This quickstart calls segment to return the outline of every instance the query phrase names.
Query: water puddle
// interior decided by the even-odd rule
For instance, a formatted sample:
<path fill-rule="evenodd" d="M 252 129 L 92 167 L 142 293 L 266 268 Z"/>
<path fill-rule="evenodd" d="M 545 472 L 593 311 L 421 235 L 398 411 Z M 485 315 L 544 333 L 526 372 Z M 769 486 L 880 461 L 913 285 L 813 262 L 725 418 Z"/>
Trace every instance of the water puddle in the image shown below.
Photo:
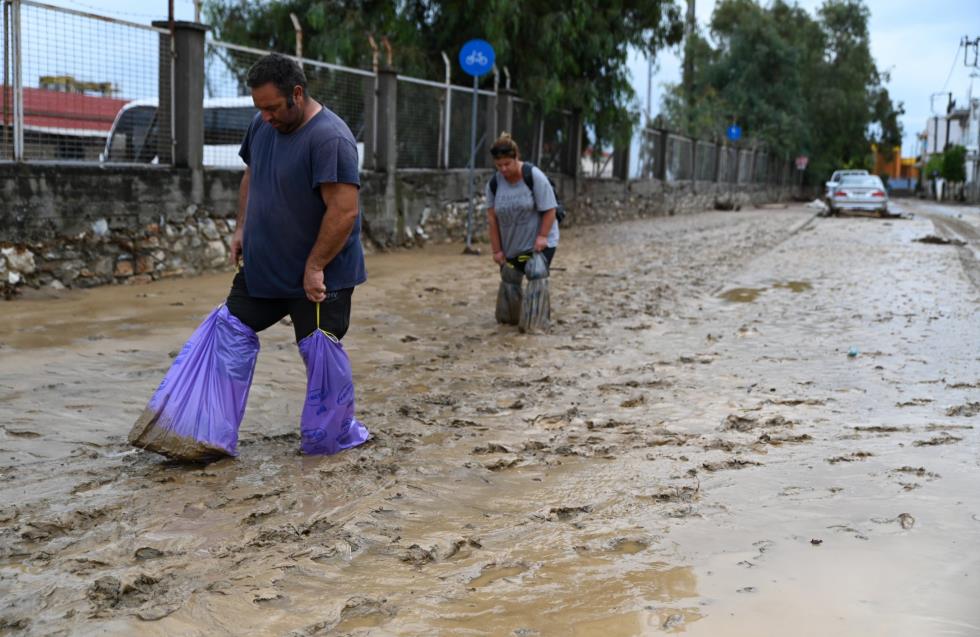
<path fill-rule="evenodd" d="M 768 288 L 754 288 L 740 287 L 727 290 L 719 294 L 718 297 L 730 303 L 751 303 L 756 301 Z M 812 290 L 812 284 L 807 281 L 785 281 L 772 284 L 771 289 L 787 289 L 795 293 L 800 293 L 805 291 Z"/>

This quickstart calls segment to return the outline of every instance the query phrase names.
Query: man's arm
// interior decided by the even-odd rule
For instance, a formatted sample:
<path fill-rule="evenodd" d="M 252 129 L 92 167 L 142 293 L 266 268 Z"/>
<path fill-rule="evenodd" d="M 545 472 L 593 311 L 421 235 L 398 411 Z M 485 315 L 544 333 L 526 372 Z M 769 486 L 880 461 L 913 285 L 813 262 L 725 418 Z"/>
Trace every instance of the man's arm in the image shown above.
<path fill-rule="evenodd" d="M 250 169 L 246 167 L 239 189 L 238 206 L 236 228 L 232 238 L 230 249 L 230 258 L 232 265 L 237 265 L 242 253 L 243 237 L 243 233 L 247 211 L 248 192 L 250 177 Z"/>
<path fill-rule="evenodd" d="M 326 207 L 316 241 L 307 259 L 304 277 L 304 287 L 307 297 L 314 302 L 324 301 L 326 294 L 323 275 L 324 269 L 342 249 L 351 233 L 358 216 L 358 187 L 352 184 L 340 183 L 322 183 L 320 187 L 321 197 Z"/>

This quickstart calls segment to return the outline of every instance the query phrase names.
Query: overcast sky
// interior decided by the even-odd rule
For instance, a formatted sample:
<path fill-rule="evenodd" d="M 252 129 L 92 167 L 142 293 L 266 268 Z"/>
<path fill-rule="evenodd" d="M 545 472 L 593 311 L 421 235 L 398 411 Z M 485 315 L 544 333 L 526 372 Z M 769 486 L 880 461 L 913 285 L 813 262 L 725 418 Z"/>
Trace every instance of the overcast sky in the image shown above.
<path fill-rule="evenodd" d="M 890 71 L 891 81 L 888 86 L 894 100 L 904 102 L 906 113 L 902 120 L 905 132 L 903 155 L 915 155 L 915 135 L 923 129 L 930 115 L 930 94 L 951 91 L 959 104 L 964 104 L 973 80 L 974 95 L 980 96 L 980 76 L 971 80 L 970 71 L 963 64 L 962 50 L 958 48 L 962 36 L 980 37 L 980 0 L 864 0 L 871 12 L 870 28 L 872 52 L 880 69 Z M 49 3 L 113 16 L 143 23 L 166 17 L 167 0 L 47 0 Z M 663 51 L 655 62 L 652 90 L 653 114 L 658 112 L 664 84 L 678 82 L 680 78 L 680 61 L 676 51 Z M 641 109 L 645 109 L 647 92 L 647 60 L 633 55 L 630 66 Z M 699 23 L 706 28 L 714 7 L 714 0 L 697 0 L 696 10 Z M 192 0 L 174 0 L 177 19 L 191 20 L 195 9 Z M 798 0 L 798 4 L 812 13 L 822 4 L 822 0 Z M 940 113 L 945 108 L 945 97 L 937 97 L 934 104 Z M 686 0 L 678 0 L 684 6 Z"/>

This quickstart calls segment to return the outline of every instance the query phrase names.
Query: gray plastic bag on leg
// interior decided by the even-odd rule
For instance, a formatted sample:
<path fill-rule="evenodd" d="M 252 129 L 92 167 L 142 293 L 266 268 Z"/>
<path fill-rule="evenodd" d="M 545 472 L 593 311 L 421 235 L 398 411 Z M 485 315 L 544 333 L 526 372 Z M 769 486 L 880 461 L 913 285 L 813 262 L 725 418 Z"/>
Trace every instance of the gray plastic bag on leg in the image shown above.
<path fill-rule="evenodd" d="M 550 294 L 547 262 L 541 253 L 535 253 L 525 266 L 525 274 L 529 280 L 523 296 L 519 324 L 520 331 L 528 333 L 545 332 L 550 328 Z"/>
<path fill-rule="evenodd" d="M 498 291 L 495 316 L 498 323 L 518 325 L 522 300 L 522 291 L 521 286 L 523 279 L 523 274 L 513 266 L 505 263 L 501 268 L 501 281 Z"/>

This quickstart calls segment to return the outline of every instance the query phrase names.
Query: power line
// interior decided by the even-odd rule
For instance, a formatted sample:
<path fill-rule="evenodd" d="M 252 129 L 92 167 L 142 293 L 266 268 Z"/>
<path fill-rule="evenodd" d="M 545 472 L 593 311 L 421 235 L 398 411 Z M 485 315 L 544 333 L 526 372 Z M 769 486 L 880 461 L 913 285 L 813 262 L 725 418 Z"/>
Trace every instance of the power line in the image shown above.
<path fill-rule="evenodd" d="M 960 49 L 964 46 L 962 40 L 958 45 L 955 53 L 953 58 L 953 62 L 950 69 L 949 73 L 943 86 L 943 90 L 946 89 L 952 76 L 957 64 Z"/>

